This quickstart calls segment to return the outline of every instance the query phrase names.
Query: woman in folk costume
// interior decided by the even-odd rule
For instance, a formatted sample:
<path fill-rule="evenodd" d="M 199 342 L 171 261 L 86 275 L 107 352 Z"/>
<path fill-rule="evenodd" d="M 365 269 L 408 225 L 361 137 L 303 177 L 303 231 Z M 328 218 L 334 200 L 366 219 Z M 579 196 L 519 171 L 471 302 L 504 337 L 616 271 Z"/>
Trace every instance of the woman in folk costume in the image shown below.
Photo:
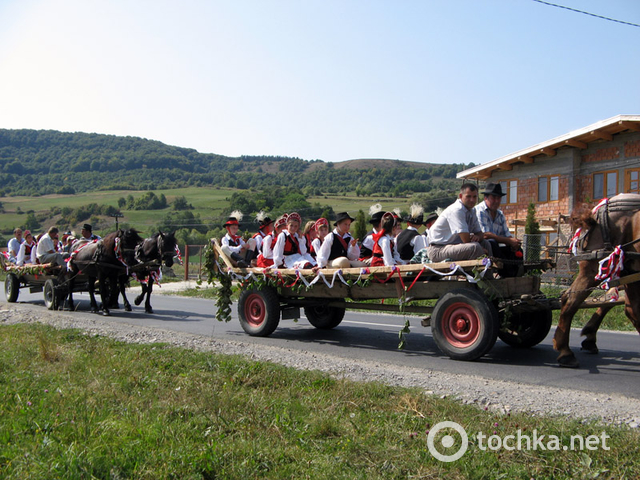
<path fill-rule="evenodd" d="M 329 232 L 329 221 L 325 218 L 322 217 L 316 221 L 314 225 L 314 228 L 316 232 L 316 238 L 312 241 L 312 245 L 310 251 L 313 256 L 317 258 L 317 254 L 321 247 L 324 239 Z"/>
<path fill-rule="evenodd" d="M 394 248 L 393 236 L 393 231 L 398 222 L 397 218 L 392 212 L 388 212 L 383 215 L 380 231 L 374 234 L 374 243 L 371 266 L 390 266 L 404 263 L 397 253 Z"/>
<path fill-rule="evenodd" d="M 424 210 L 421 205 L 415 203 L 410 206 L 410 215 L 406 218 L 407 228 L 401 231 L 396 240 L 396 249 L 401 259 L 406 262 L 410 260 L 423 248 L 425 248 L 424 236 L 420 234 L 418 230 L 423 224 Z"/>
<path fill-rule="evenodd" d="M 261 211 L 256 215 L 256 220 L 259 225 L 258 232 L 251 237 L 256 241 L 255 255 L 262 253 L 263 241 L 268 235 L 272 233 L 273 229 L 273 220 L 270 219 L 265 212 Z"/>
<path fill-rule="evenodd" d="M 239 224 L 243 217 L 242 211 L 233 211 L 224 226 L 227 230 L 227 234 L 221 239 L 222 251 L 232 259 L 237 262 L 237 267 L 244 268 L 250 266 L 251 261 L 254 257 L 255 251 L 255 240 L 251 239 L 246 243 L 240 234 L 238 236 Z"/>
<path fill-rule="evenodd" d="M 336 214 L 335 229 L 325 237 L 321 247 L 317 254 L 318 267 L 323 268 L 328 266 L 334 268 L 347 268 L 353 266 L 365 266 L 365 264 L 357 260 L 360 255 L 360 249 L 356 240 L 349 233 L 351 224 L 354 220 L 346 211 Z"/>
<path fill-rule="evenodd" d="M 282 231 L 278 236 L 273 251 L 273 259 L 275 267 L 296 268 L 313 268 L 316 264 L 316 260 L 308 254 L 305 237 L 298 233 L 302 220 L 298 213 L 294 212 L 288 215 L 287 222 L 287 229 Z"/>
<path fill-rule="evenodd" d="M 309 254 L 314 258 L 316 257 L 316 252 L 313 247 L 313 242 L 317 237 L 317 233 L 315 229 L 315 221 L 309 220 L 305 225 L 303 232 L 303 236 L 305 240 L 307 248 Z"/>
<path fill-rule="evenodd" d="M 264 238 L 262 244 L 262 253 L 258 254 L 257 265 L 258 267 L 265 268 L 272 266 L 274 264 L 273 259 L 273 249 L 276 243 L 277 236 L 286 228 L 287 214 L 284 214 L 273 223 L 273 231 Z"/>
<path fill-rule="evenodd" d="M 36 243 L 30 231 L 26 230 L 23 235 L 24 240 L 20 246 L 17 256 L 17 265 L 22 266 L 26 264 L 36 264 Z"/>
<path fill-rule="evenodd" d="M 371 264 L 373 244 L 374 245 L 373 235 L 380 230 L 380 224 L 382 217 L 385 213 L 380 203 L 373 205 L 369 208 L 369 214 L 371 218 L 369 222 L 372 226 L 372 230 L 368 232 L 361 244 L 359 260 L 367 265 Z"/>

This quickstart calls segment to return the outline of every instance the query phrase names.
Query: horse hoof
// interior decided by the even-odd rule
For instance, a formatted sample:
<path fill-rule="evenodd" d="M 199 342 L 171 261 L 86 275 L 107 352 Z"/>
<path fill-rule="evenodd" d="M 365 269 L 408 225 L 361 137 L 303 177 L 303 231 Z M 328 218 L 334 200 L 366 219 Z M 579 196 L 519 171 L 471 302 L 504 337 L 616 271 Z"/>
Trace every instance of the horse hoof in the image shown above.
<path fill-rule="evenodd" d="M 132 310 L 132 308 L 130 304 L 126 305 L 125 304 L 124 310 L 128 312 L 131 312 Z"/>
<path fill-rule="evenodd" d="M 598 354 L 599 350 L 595 341 L 591 340 L 584 340 L 581 345 L 581 350 L 584 351 L 589 354 Z"/>
<path fill-rule="evenodd" d="M 148 314 L 152 314 L 154 313 L 152 308 L 147 308 L 149 309 L 145 309 L 145 312 Z"/>
<path fill-rule="evenodd" d="M 103 316 L 110 316 L 110 314 L 109 310 L 103 310 L 102 313 Z"/>
<path fill-rule="evenodd" d="M 142 300 L 142 298 L 137 298 L 134 300 L 134 304 L 137 306 L 139 306 L 141 304 Z"/>
<path fill-rule="evenodd" d="M 573 354 L 560 357 L 557 360 L 560 367 L 569 368 L 579 368 L 579 363 Z"/>

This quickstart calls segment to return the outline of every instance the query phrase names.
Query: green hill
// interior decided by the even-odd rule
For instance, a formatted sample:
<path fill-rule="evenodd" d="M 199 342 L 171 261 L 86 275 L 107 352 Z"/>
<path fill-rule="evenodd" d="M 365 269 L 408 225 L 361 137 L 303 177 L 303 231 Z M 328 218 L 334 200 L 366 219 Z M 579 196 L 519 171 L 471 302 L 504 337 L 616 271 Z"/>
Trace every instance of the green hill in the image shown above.
<path fill-rule="evenodd" d="M 0 195 L 25 195 L 68 194 L 106 190 L 150 190 L 207 186 L 261 190 L 278 186 L 300 189 L 307 195 L 341 194 L 354 192 L 359 195 L 383 194 L 397 196 L 448 190 L 458 183 L 454 178 L 457 172 L 472 165 L 454 164 L 431 164 L 380 159 L 362 159 L 336 163 L 287 157 L 265 156 L 228 157 L 215 154 L 205 154 L 192 149 L 170 146 L 160 142 L 134 137 L 123 137 L 91 133 L 70 133 L 48 130 L 16 130 L 0 129 Z"/>

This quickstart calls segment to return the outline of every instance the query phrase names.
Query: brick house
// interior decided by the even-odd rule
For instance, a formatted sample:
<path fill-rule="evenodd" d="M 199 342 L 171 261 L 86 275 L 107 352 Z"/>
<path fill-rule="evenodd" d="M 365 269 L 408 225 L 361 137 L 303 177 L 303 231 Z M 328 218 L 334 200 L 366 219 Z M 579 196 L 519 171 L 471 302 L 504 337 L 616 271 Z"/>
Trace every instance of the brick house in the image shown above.
<path fill-rule="evenodd" d="M 503 199 L 501 208 L 514 232 L 521 238 L 528 205 L 531 201 L 536 204 L 536 216 L 546 234 L 546 244 L 566 245 L 570 232 L 566 220 L 573 208 L 584 202 L 595 204 L 601 199 L 620 193 L 640 193 L 640 115 L 618 115 L 514 153 L 458 173 L 457 177 L 475 181 L 482 185 L 489 182 L 500 183 L 507 194 Z"/>

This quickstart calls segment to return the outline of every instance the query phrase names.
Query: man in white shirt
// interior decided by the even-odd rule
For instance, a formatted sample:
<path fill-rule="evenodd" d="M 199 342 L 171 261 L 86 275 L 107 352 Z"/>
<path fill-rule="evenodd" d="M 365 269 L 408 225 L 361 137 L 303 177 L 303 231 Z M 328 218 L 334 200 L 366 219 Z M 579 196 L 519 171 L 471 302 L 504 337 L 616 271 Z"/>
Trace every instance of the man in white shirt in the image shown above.
<path fill-rule="evenodd" d="M 14 238 L 10 239 L 7 245 L 7 251 L 9 255 L 9 261 L 14 264 L 17 262 L 17 258 L 20 247 L 23 241 L 23 231 L 19 228 L 14 229 Z"/>
<path fill-rule="evenodd" d="M 478 199 L 478 189 L 475 184 L 465 183 L 461 188 L 458 198 L 454 203 L 445 209 L 429 230 L 429 239 L 428 256 L 432 262 L 442 262 L 448 259 L 454 261 L 475 259 L 484 255 L 492 255 L 491 247 L 484 237 L 474 209 Z"/>
<path fill-rule="evenodd" d="M 55 227 L 51 227 L 46 234 L 43 235 L 40 239 L 37 246 L 37 253 L 36 253 L 38 261 L 42 264 L 50 263 L 54 265 L 65 265 L 64 256 L 56 251 L 56 246 L 58 243 L 58 229 Z"/>

